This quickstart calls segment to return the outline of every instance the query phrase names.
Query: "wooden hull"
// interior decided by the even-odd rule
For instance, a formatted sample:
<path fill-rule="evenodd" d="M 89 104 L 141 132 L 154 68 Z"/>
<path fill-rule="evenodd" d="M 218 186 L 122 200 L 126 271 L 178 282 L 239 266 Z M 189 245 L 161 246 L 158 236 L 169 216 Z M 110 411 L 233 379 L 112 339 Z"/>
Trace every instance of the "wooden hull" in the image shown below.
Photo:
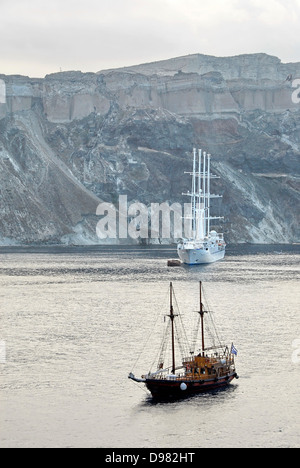
<path fill-rule="evenodd" d="M 235 373 L 224 377 L 216 379 L 198 380 L 173 380 L 173 381 L 162 379 L 161 380 L 155 379 L 146 379 L 145 384 L 155 399 L 176 399 L 185 398 L 192 395 L 203 393 L 228 386 L 235 377 L 237 377 Z"/>

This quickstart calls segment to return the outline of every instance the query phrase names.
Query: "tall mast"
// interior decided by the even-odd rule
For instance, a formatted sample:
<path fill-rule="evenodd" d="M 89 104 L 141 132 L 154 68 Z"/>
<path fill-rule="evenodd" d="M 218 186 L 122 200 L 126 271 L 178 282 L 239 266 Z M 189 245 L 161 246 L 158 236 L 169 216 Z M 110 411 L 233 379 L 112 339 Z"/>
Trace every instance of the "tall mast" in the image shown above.
<path fill-rule="evenodd" d="M 209 234 L 210 230 L 210 159 L 211 155 L 209 153 L 207 156 L 207 234 Z"/>
<path fill-rule="evenodd" d="M 174 318 L 175 318 L 173 306 L 173 286 L 171 281 L 170 286 L 170 316 L 169 316 L 171 320 L 172 340 L 172 374 L 175 374 L 175 345 L 174 326 Z"/>
<path fill-rule="evenodd" d="M 203 197 L 204 215 L 204 237 L 207 236 L 206 227 L 206 152 L 204 152 L 203 157 Z"/>
<path fill-rule="evenodd" d="M 202 229 L 203 229 L 202 225 L 201 206 L 201 195 L 202 187 L 201 180 L 202 182 L 201 173 L 202 155 L 202 151 L 203 150 L 199 149 L 199 156 L 198 175 L 198 213 L 197 220 L 198 218 L 197 233 L 197 239 L 201 239 L 202 237 Z"/>
<path fill-rule="evenodd" d="M 202 283 L 200 280 L 200 309 L 201 323 L 201 327 L 202 345 L 202 356 L 204 356 L 205 345 L 204 340 L 204 312 L 202 300 Z"/>
<path fill-rule="evenodd" d="M 192 229 L 193 237 L 195 240 L 196 234 L 196 148 L 194 148 L 193 151 L 193 173 L 192 192 Z"/>

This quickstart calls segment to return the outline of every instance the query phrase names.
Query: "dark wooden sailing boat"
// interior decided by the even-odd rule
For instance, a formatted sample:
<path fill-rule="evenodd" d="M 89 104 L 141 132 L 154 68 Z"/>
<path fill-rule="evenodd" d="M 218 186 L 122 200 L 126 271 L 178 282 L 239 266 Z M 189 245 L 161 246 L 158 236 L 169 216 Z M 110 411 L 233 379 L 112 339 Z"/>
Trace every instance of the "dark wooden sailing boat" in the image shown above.
<path fill-rule="evenodd" d="M 181 356 L 181 360 L 176 362 L 175 332 L 177 329 L 175 322 L 181 314 L 175 313 L 173 303 L 174 296 L 173 283 L 170 284 L 170 313 L 166 316 L 169 318 L 171 341 L 171 367 L 164 367 L 164 362 L 162 356 L 160 356 L 156 372 L 150 372 L 140 378 L 136 378 L 133 373 L 129 373 L 129 378 L 135 381 L 144 383 L 154 398 L 164 399 L 177 398 L 181 398 L 200 393 L 228 386 L 233 379 L 238 377 L 235 368 L 234 356 L 238 353 L 232 343 L 230 349 L 219 341 L 219 343 L 212 346 L 206 346 L 205 339 L 205 326 L 204 322 L 205 316 L 209 311 L 205 309 L 202 300 L 203 293 L 202 284 L 200 281 L 200 309 L 198 312 L 198 322 L 201 327 L 201 347 L 198 354 L 191 350 L 186 356 Z M 215 333 L 217 333 L 214 325 Z"/>

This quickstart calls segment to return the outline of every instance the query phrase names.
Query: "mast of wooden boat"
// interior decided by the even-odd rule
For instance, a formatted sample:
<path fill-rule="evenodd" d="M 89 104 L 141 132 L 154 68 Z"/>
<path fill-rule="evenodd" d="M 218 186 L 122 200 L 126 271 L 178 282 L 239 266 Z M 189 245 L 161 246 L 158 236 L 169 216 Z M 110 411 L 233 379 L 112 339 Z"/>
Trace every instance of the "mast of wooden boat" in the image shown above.
<path fill-rule="evenodd" d="M 170 317 L 171 321 L 172 341 L 172 374 L 175 374 L 175 344 L 174 325 L 174 320 L 175 318 L 173 306 L 173 285 L 171 281 L 170 286 Z"/>
<path fill-rule="evenodd" d="M 204 338 L 204 310 L 202 300 L 202 283 L 200 280 L 200 309 L 201 323 L 201 327 L 202 345 L 202 356 L 204 356 L 205 345 Z"/>

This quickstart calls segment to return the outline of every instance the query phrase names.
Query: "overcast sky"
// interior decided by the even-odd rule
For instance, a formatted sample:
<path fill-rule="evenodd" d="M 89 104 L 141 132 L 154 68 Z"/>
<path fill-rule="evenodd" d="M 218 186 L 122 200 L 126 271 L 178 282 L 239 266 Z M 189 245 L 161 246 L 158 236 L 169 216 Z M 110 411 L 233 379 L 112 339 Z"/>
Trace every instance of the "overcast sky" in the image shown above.
<path fill-rule="evenodd" d="M 78 70 L 95 72 L 99 70 L 149 62 L 196 53 L 219 56 L 229 56 L 247 53 L 264 52 L 278 57 L 284 62 L 300 62 L 300 0 L 42 0 L 0 0 L 0 74 L 21 74 L 33 77 L 42 77 L 46 74 L 63 70 Z"/>

